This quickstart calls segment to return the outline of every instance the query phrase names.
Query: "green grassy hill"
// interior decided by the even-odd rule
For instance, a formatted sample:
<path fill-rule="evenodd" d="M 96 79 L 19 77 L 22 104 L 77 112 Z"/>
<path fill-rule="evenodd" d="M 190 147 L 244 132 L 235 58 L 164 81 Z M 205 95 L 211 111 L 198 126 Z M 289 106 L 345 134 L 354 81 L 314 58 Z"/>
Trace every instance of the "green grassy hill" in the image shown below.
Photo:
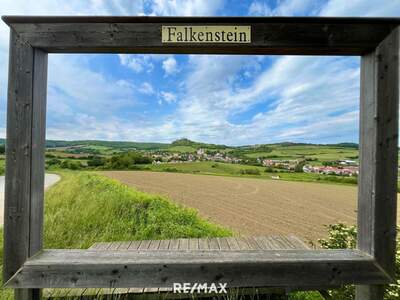
<path fill-rule="evenodd" d="M 312 159 L 320 162 L 324 161 L 341 160 L 347 159 L 354 160 L 358 160 L 358 146 L 350 147 L 338 145 L 320 145 L 304 144 L 300 145 L 296 144 L 274 144 L 270 145 L 267 145 L 269 151 L 258 151 L 256 146 L 246 151 L 245 156 L 255 158 L 260 157 L 272 159 L 279 159 L 283 160 L 288 159 Z"/>

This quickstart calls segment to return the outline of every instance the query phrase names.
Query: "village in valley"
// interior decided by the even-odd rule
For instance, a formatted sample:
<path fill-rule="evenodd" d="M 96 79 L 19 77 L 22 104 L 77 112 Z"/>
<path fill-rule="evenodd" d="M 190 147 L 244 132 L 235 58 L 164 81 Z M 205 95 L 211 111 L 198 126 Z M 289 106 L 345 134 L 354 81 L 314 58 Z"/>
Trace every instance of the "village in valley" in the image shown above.
<path fill-rule="evenodd" d="M 253 176 L 273 179 L 317 181 L 338 181 L 353 184 L 357 182 L 358 172 L 358 145 L 352 143 L 330 144 L 311 144 L 286 142 L 273 144 L 268 144 L 237 146 L 230 146 L 197 142 L 183 138 L 170 143 L 115 142 L 107 141 L 47 141 L 46 164 L 47 169 L 61 168 L 68 169 L 143 170 L 192 173 L 229 175 L 238 176 Z"/>
<path fill-rule="evenodd" d="M 264 159 L 260 157 L 255 160 L 255 165 L 260 165 L 269 168 L 290 171 L 300 171 L 296 166 L 300 166 L 302 171 L 306 173 L 311 173 L 342 176 L 358 176 L 358 161 L 346 159 L 342 160 L 328 161 L 324 162 L 320 165 L 307 164 L 306 159 L 281 160 L 283 159 Z M 210 161 L 236 164 L 245 163 L 249 163 L 246 159 L 232 156 L 228 153 L 221 151 L 212 151 L 202 148 L 193 153 L 181 153 L 177 152 L 173 153 L 169 152 L 162 152 L 151 155 L 153 159 L 153 164 L 165 164 L 188 163 L 204 161 Z"/>

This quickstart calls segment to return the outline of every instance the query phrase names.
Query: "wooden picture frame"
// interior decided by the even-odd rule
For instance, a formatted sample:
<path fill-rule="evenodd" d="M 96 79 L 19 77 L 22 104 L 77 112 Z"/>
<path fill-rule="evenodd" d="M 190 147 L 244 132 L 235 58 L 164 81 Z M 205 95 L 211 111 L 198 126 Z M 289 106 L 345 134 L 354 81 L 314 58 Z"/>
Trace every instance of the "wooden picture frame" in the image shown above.
<path fill-rule="evenodd" d="M 173 282 L 228 282 L 228 286 L 269 286 L 326 287 L 357 283 L 357 300 L 383 299 L 383 285 L 393 281 L 395 260 L 398 144 L 399 60 L 400 18 L 386 18 L 212 17 L 46 17 L 4 16 L 3 20 L 10 26 L 10 47 L 7 125 L 5 212 L 4 235 L 4 280 L 7 287 L 15 288 L 15 299 L 38 299 L 41 288 L 71 287 L 171 287 Z M 353 250 L 293 250 L 271 251 L 218 251 L 149 251 L 145 253 L 138 251 L 42 250 L 43 227 L 44 165 L 47 73 L 47 53 L 145 53 L 311 55 L 361 55 L 360 150 L 360 164 L 358 210 L 358 248 Z M 162 25 L 239 25 L 251 27 L 251 43 L 218 43 L 164 44 L 161 40 Z"/>

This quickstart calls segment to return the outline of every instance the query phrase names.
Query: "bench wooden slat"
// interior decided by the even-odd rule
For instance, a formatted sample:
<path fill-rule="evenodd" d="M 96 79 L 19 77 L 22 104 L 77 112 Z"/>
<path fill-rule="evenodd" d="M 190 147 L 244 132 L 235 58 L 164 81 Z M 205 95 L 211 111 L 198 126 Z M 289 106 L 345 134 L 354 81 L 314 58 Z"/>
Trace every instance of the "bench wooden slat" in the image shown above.
<path fill-rule="evenodd" d="M 189 250 L 198 250 L 199 248 L 199 243 L 197 238 L 192 238 L 190 239 L 189 240 Z"/>
<path fill-rule="evenodd" d="M 139 250 L 145 250 L 149 249 L 151 241 L 152 240 L 143 240 L 140 245 L 138 249 Z"/>
<path fill-rule="evenodd" d="M 199 250 L 209 250 L 210 248 L 209 244 L 209 240 L 206 238 L 200 238 L 199 240 L 198 238 Z"/>
<path fill-rule="evenodd" d="M 189 248 L 189 240 L 187 239 L 179 239 L 179 248 L 177 249 L 182 250 L 188 250 Z"/>
<path fill-rule="evenodd" d="M 215 238 L 209 238 L 208 241 L 209 249 L 212 250 L 220 250 L 219 244 L 217 239 Z"/>
<path fill-rule="evenodd" d="M 179 248 L 180 241 L 177 239 L 173 239 L 175 240 L 170 240 L 169 247 L 170 250 L 178 250 Z"/>
<path fill-rule="evenodd" d="M 220 251 L 221 250 L 229 250 L 230 248 L 228 243 L 226 239 L 227 238 L 217 238 L 218 243 Z"/>
<path fill-rule="evenodd" d="M 236 243 L 237 243 L 240 250 L 250 250 L 251 248 L 245 239 L 240 237 L 237 237 L 236 239 Z"/>
<path fill-rule="evenodd" d="M 137 250 L 140 246 L 142 242 L 143 241 L 132 241 L 128 248 L 130 250 Z"/>
<path fill-rule="evenodd" d="M 254 237 L 245 237 L 242 239 L 245 239 L 251 249 L 258 250 L 262 249 L 255 239 Z"/>
<path fill-rule="evenodd" d="M 168 250 L 169 248 L 170 240 L 161 240 L 160 242 L 159 249 L 164 250 Z"/>

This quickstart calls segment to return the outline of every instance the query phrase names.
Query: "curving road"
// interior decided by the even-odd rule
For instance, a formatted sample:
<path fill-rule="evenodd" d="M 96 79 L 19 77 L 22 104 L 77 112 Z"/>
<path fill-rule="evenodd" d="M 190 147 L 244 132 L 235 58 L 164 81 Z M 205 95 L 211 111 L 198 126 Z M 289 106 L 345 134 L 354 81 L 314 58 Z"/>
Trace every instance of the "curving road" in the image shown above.
<path fill-rule="evenodd" d="M 4 225 L 3 224 L 4 218 L 4 196 L 5 182 L 5 178 L 4 176 L 0 176 L 0 226 Z M 60 180 L 60 176 L 55 174 L 46 174 L 45 177 L 45 189 L 46 189 Z"/>

